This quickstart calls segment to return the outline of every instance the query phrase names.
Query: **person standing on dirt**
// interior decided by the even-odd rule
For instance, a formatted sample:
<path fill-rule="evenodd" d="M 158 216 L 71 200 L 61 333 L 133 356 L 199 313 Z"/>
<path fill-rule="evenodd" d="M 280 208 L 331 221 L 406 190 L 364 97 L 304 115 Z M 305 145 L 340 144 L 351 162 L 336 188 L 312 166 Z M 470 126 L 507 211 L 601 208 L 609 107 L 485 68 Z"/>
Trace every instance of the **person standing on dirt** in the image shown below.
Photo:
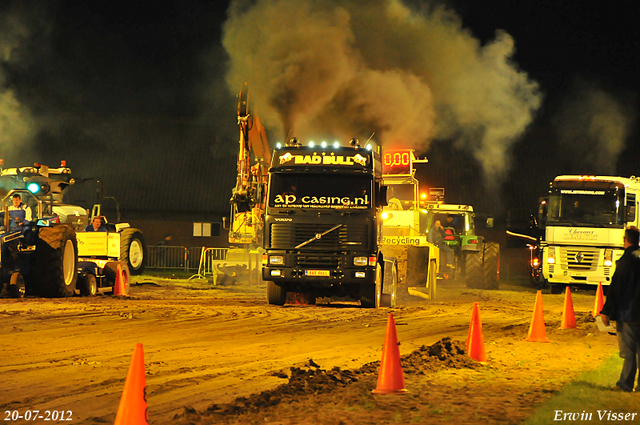
<path fill-rule="evenodd" d="M 447 267 L 453 268 L 453 250 L 444 242 L 445 232 L 440 220 L 435 220 L 434 224 L 429 231 L 428 237 L 428 241 L 440 249 L 444 251 L 446 255 Z"/>
<path fill-rule="evenodd" d="M 32 213 L 31 208 L 26 205 L 22 203 L 20 194 L 17 193 L 12 196 L 12 200 L 13 204 L 8 207 L 9 215 L 10 219 L 9 224 L 9 229 L 12 230 L 25 225 L 32 221 Z"/>
<path fill-rule="evenodd" d="M 617 334 L 620 353 L 620 357 L 624 358 L 623 366 L 620 378 L 616 385 L 618 389 L 628 392 L 633 391 L 637 371 L 640 365 L 640 248 L 639 244 L 640 234 L 638 228 L 632 227 L 625 230 L 624 243 L 625 250 L 622 256 L 616 263 L 616 269 L 609 287 L 606 301 L 600 313 L 604 324 L 608 325 L 610 320 L 616 321 Z"/>
<path fill-rule="evenodd" d="M 92 221 L 85 229 L 85 231 L 90 232 L 105 232 L 107 231 L 106 227 L 102 224 L 102 220 L 100 216 L 95 216 Z"/>

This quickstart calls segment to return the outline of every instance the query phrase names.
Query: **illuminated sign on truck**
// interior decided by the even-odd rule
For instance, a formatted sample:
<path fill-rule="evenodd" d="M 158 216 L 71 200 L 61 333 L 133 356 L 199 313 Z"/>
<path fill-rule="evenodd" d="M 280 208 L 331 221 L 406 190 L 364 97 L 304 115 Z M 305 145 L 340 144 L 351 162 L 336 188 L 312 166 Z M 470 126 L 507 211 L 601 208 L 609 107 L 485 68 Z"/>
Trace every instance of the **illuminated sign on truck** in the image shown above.
<path fill-rule="evenodd" d="M 315 152 L 310 155 L 304 155 L 294 154 L 290 152 L 287 152 L 279 156 L 279 163 L 280 165 L 292 163 L 296 165 L 328 165 L 351 166 L 358 165 L 366 167 L 368 160 L 368 158 L 359 154 L 356 154 L 352 156 L 328 154 L 322 151 L 321 155 Z"/>
<path fill-rule="evenodd" d="M 383 174 L 411 174 L 413 159 L 413 154 L 412 150 L 388 150 L 383 154 L 382 169 Z"/>

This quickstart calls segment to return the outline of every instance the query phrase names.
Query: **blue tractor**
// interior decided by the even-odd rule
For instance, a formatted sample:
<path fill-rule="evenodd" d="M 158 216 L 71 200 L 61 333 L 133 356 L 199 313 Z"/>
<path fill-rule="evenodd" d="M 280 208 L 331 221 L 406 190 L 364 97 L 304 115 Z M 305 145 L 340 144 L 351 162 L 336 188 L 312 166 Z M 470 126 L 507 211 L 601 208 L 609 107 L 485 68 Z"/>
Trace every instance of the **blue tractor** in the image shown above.
<path fill-rule="evenodd" d="M 60 224 L 58 217 L 52 214 L 51 205 L 46 202 L 46 196 L 38 197 L 34 192 L 45 192 L 50 190 L 43 181 L 26 181 L 28 189 L 12 189 L 2 198 L 2 225 L 0 229 L 0 282 L 2 286 L 2 294 L 14 297 L 23 297 L 26 293 L 52 297 L 62 297 L 74 295 L 76 289 L 78 253 L 76 234 L 71 224 Z M 16 200 L 20 201 L 16 207 Z"/>
<path fill-rule="evenodd" d="M 126 294 L 129 288 L 129 273 L 128 261 L 121 261 L 122 238 L 118 228 L 112 232 L 84 232 L 88 222 L 87 212 L 84 208 L 63 203 L 63 191 L 74 182 L 70 171 L 63 162 L 60 168 L 51 168 L 38 164 L 28 167 L 2 169 L 0 173 L 0 196 L 2 200 L 0 216 L 0 296 L 22 297 L 26 294 L 50 297 L 60 297 L 73 296 L 77 291 L 82 295 L 93 295 L 99 292 L 114 292 L 119 277 L 122 282 L 122 291 Z M 130 233 L 138 229 L 126 229 Z M 126 243 L 132 243 L 124 237 Z M 143 264 L 139 259 L 137 265 Z"/>

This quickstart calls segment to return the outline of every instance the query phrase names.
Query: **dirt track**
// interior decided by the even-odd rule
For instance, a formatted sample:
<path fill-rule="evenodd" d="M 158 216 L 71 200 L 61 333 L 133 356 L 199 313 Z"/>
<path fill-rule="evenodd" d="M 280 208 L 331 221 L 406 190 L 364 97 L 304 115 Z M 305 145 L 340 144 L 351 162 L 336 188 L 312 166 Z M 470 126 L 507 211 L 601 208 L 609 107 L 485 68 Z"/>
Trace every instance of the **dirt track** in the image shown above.
<path fill-rule="evenodd" d="M 559 330 L 563 295 L 544 294 L 545 321 L 551 344 L 525 342 L 536 296 L 534 290 L 506 286 L 500 291 L 468 290 L 451 282 L 439 287 L 438 301 L 428 301 L 415 298 L 400 308 L 369 310 L 350 304 L 268 306 L 264 300 L 264 287 L 251 286 L 214 287 L 210 284 L 142 277 L 125 300 L 104 296 L 89 298 L 0 300 L 3 348 L 0 363 L 0 413 L 10 410 L 72 410 L 74 424 L 113 423 L 135 343 L 144 343 L 149 415 L 151 424 L 188 423 L 386 423 L 393 414 L 387 396 L 369 396 L 375 385 L 375 373 L 342 390 L 309 398 L 299 397 L 300 405 L 315 410 L 314 403 L 331 405 L 327 412 L 310 416 L 306 410 L 282 403 L 257 414 L 207 416 L 206 409 L 285 384 L 293 366 L 308 368 L 310 358 L 323 369 L 353 370 L 380 359 L 389 311 L 394 313 L 402 356 L 446 337 L 465 342 L 473 304 L 479 301 L 489 366 L 473 369 L 452 367 L 406 373 L 406 383 L 413 396 L 402 399 L 408 413 L 439 422 L 454 414 L 458 423 L 518 423 L 529 415 L 535 405 L 581 371 L 597 367 L 602 359 L 616 352 L 616 338 L 597 332 L 589 314 L 593 304 L 593 292 L 572 293 L 578 324 L 577 330 Z M 371 397 L 374 407 L 352 421 L 352 415 L 338 407 L 351 397 Z"/>

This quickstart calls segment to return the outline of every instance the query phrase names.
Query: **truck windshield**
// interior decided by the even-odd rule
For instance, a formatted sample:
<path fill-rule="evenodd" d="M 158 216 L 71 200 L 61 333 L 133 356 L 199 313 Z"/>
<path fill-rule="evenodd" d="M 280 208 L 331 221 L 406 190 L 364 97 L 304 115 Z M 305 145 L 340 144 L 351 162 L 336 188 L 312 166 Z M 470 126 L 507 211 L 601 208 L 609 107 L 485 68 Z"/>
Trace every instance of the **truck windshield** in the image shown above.
<path fill-rule="evenodd" d="M 556 226 L 599 227 L 623 227 L 623 206 L 624 192 L 613 189 L 576 189 L 554 188 L 551 193 L 549 198 L 547 216 L 547 225 Z"/>
<path fill-rule="evenodd" d="M 393 209 L 399 209 L 406 210 L 414 208 L 415 198 L 415 186 L 412 184 L 388 184 L 388 193 L 389 207 Z"/>
<path fill-rule="evenodd" d="M 282 173 L 271 174 L 269 185 L 269 207 L 276 208 L 325 209 L 371 209 L 371 203 L 372 177 L 367 175 Z"/>

